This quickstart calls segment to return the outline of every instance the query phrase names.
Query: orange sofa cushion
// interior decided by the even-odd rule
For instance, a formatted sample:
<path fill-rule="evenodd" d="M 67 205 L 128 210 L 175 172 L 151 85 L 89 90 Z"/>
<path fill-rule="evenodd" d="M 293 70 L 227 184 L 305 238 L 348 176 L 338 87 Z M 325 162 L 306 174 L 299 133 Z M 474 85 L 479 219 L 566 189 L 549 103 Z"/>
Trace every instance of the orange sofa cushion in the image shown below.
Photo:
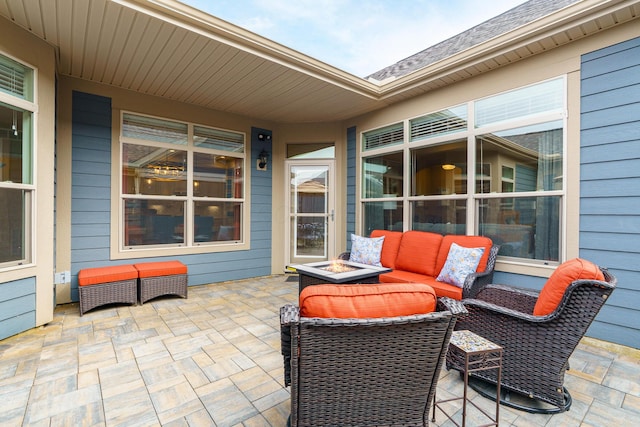
<path fill-rule="evenodd" d="M 589 261 L 577 258 L 575 258 L 559 265 L 544 285 L 539 295 L 533 311 L 533 315 L 540 316 L 552 313 L 558 306 L 562 299 L 566 289 L 573 281 L 581 279 L 588 280 L 604 280 L 604 275 L 600 269 L 594 264 Z"/>
<path fill-rule="evenodd" d="M 382 266 L 393 269 L 395 268 L 395 263 L 398 253 L 403 233 L 399 231 L 379 230 L 372 230 L 370 237 L 375 238 L 384 236 L 385 238 L 382 248 L 380 261 Z"/>
<path fill-rule="evenodd" d="M 118 265 L 114 266 L 109 266 L 83 269 L 78 272 L 78 281 L 80 286 L 85 286 L 105 283 L 116 282 L 133 279 L 137 279 L 138 275 L 138 271 L 131 265 Z"/>
<path fill-rule="evenodd" d="M 438 254 L 435 268 L 437 273 L 434 275 L 437 276 L 445 264 L 450 250 L 451 244 L 454 242 L 460 246 L 468 248 L 472 248 L 481 247 L 485 248 L 484 252 L 475 271 L 478 272 L 484 272 L 486 268 L 491 248 L 493 244 L 492 240 L 488 237 L 482 236 L 450 235 L 446 235 L 442 240 Z"/>
<path fill-rule="evenodd" d="M 187 267 L 179 261 L 163 261 L 157 262 L 139 263 L 133 265 L 137 269 L 140 278 L 187 274 Z"/>
<path fill-rule="evenodd" d="M 403 316 L 433 312 L 436 307 L 436 295 L 432 288 L 425 284 L 414 283 L 410 284 L 395 283 L 391 284 L 343 285 L 324 284 L 309 286 L 302 290 L 299 299 L 300 315 L 304 317 L 339 318 L 374 318 Z"/>
<path fill-rule="evenodd" d="M 437 297 L 449 297 L 458 300 L 462 300 L 463 289 L 454 285 L 448 283 L 436 281 L 434 277 L 423 275 L 421 274 L 398 270 L 395 270 L 391 272 L 382 274 L 378 277 L 381 283 L 423 283 L 432 287 L 435 292 Z"/>
<path fill-rule="evenodd" d="M 401 240 L 397 258 L 395 264 L 395 269 L 424 274 L 428 276 L 437 276 L 436 267 L 436 262 L 443 237 L 442 235 L 436 233 L 417 231 L 413 230 L 404 232 Z"/>

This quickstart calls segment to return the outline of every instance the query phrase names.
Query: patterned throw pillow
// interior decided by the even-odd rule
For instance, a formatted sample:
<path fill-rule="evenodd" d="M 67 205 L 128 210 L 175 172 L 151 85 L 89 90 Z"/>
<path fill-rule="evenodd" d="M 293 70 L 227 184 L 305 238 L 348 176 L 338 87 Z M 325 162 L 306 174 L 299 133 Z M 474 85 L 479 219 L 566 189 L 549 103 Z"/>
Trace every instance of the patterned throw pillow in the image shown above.
<path fill-rule="evenodd" d="M 460 246 L 455 243 L 452 243 L 445 263 L 440 273 L 436 279 L 438 281 L 445 282 L 456 286 L 462 288 L 466 278 L 469 274 L 475 272 L 485 249 L 484 247 L 472 248 L 468 248 Z"/>
<path fill-rule="evenodd" d="M 383 236 L 375 238 L 367 238 L 353 234 L 351 234 L 352 245 L 350 255 L 350 261 L 377 266 L 382 266 L 380 260 L 383 242 L 385 237 Z"/>

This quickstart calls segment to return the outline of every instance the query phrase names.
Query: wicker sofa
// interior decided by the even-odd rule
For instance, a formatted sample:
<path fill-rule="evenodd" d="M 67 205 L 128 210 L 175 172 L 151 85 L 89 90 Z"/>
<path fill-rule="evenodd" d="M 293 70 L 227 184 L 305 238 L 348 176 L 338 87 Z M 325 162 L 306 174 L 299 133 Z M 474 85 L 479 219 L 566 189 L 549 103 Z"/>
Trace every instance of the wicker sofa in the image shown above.
<path fill-rule="evenodd" d="M 457 322 L 456 329 L 471 330 L 504 348 L 501 384 L 502 391 L 517 392 L 516 396 L 503 396 L 500 403 L 530 412 L 556 413 L 570 409 L 571 397 L 564 385 L 564 375 L 568 367 L 569 358 L 590 325 L 616 286 L 616 279 L 606 270 L 584 260 L 575 258 L 560 265 L 545 284 L 540 293 L 512 286 L 491 284 L 482 289 L 474 299 L 466 299 L 462 301 L 469 314 Z M 493 371 L 471 374 L 484 381 L 495 384 L 497 380 Z M 447 367 L 462 371 L 462 366 L 447 358 Z M 495 394 L 487 392 L 485 396 L 495 398 Z M 477 391 L 488 390 L 483 386 L 478 386 Z"/>
<path fill-rule="evenodd" d="M 382 425 L 429 426 L 429 410 L 455 322 L 458 316 L 464 313 L 464 307 L 459 301 L 443 298 L 437 300 L 432 289 L 425 284 L 380 284 L 376 285 L 319 285 L 305 288 L 300 298 L 299 307 L 289 304 L 281 308 L 282 353 L 284 357 L 285 386 L 291 386 L 291 414 L 288 426 L 378 426 Z M 336 309 L 328 299 L 333 299 L 342 309 Z M 366 311 L 361 315 L 349 311 L 353 309 Z M 370 310 L 382 310 L 380 318 Z M 401 310 L 402 315 L 393 315 L 394 310 Z M 397 304 L 385 303 L 387 297 Z M 309 302 L 319 297 L 320 302 Z"/>
<path fill-rule="evenodd" d="M 388 273 L 381 274 L 378 279 L 383 283 L 424 283 L 432 286 L 438 297 L 447 297 L 459 300 L 466 298 L 473 298 L 479 289 L 492 281 L 494 268 L 499 246 L 493 244 L 490 238 L 484 236 L 448 235 L 414 230 L 405 232 L 382 230 L 373 230 L 370 237 L 375 238 L 384 236 L 380 260 L 382 266 L 393 269 Z M 436 280 L 446 262 L 452 242 L 467 248 L 478 247 L 483 247 L 484 251 L 475 273 L 469 274 L 461 287 L 445 282 Z M 348 260 L 350 256 L 350 252 L 341 253 L 340 258 Z"/>

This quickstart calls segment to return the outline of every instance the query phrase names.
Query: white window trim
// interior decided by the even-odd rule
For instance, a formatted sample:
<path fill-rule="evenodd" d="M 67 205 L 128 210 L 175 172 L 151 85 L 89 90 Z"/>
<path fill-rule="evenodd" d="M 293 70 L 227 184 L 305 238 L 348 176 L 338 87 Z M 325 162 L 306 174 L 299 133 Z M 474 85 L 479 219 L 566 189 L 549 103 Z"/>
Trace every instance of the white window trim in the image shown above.
<path fill-rule="evenodd" d="M 26 207 L 25 218 L 30 221 L 29 227 L 25 232 L 25 258 L 21 261 L 8 262 L 0 264 L 0 271 L 7 272 L 32 268 L 37 265 L 37 241 L 36 237 L 37 213 L 37 197 L 36 172 L 38 167 L 37 162 L 38 136 L 37 132 L 38 126 L 38 68 L 31 64 L 21 60 L 1 50 L 0 55 L 12 60 L 32 70 L 32 79 L 33 101 L 22 99 L 5 92 L 0 92 L 0 102 L 27 111 L 31 112 L 31 132 L 32 136 L 31 145 L 31 158 L 32 168 L 31 184 L 17 183 L 4 183 L 0 182 L 0 186 L 4 188 L 19 189 L 24 190 L 29 192 L 30 203 Z"/>
<path fill-rule="evenodd" d="M 112 114 L 113 119 L 112 138 L 111 214 L 110 253 L 111 259 L 128 259 L 159 256 L 174 256 L 248 250 L 250 249 L 250 197 L 249 166 L 246 161 L 251 158 L 249 151 L 250 145 L 245 132 L 221 128 L 217 126 L 180 120 L 169 117 L 158 116 L 127 110 L 114 110 Z M 187 196 L 138 195 L 122 193 L 122 143 L 130 143 L 183 150 L 187 151 L 189 164 L 193 166 L 193 155 L 194 151 L 231 156 L 243 159 L 243 197 L 234 199 L 205 197 L 194 197 L 192 188 L 187 184 Z M 151 197 L 160 200 L 186 200 L 185 218 L 192 225 L 188 229 L 193 227 L 191 204 L 195 201 L 213 201 L 238 202 L 242 204 L 241 241 L 202 242 L 195 244 L 191 243 L 192 232 L 185 233 L 185 243 L 181 245 L 141 246 L 129 248 L 124 246 L 123 237 L 123 203 L 125 198 L 133 198 L 147 199 Z M 122 121 L 125 113 L 157 118 L 188 124 L 188 143 L 184 145 L 138 140 L 122 136 Z M 244 149 L 242 153 L 219 150 L 203 147 L 195 147 L 193 143 L 193 133 L 194 125 L 239 133 L 244 136 Z M 188 177 L 186 182 L 192 182 L 193 176 L 193 167 L 187 170 Z"/>
<path fill-rule="evenodd" d="M 363 150 L 365 138 L 364 134 L 393 125 L 399 121 L 360 131 L 357 147 L 357 188 L 361 189 L 362 181 L 362 159 L 402 151 L 405 163 L 404 174 L 404 195 L 399 202 L 403 204 L 403 223 L 406 228 L 411 218 L 410 202 L 417 200 L 467 199 L 467 234 L 476 233 L 476 222 L 475 203 L 480 199 L 505 197 L 505 193 L 478 194 L 473 190 L 466 195 L 426 196 L 410 196 L 411 175 L 410 160 L 411 150 L 425 146 L 430 146 L 456 139 L 467 138 L 468 159 L 467 172 L 469 189 L 475 189 L 476 137 L 485 134 L 552 121 L 563 121 L 563 185 L 561 190 L 554 190 L 512 193 L 518 197 L 560 196 L 559 260 L 557 262 L 520 258 L 499 259 L 500 263 L 529 267 L 542 267 L 546 270 L 551 266 L 556 266 L 566 259 L 567 220 L 566 215 L 567 191 L 568 115 L 566 111 L 568 103 L 568 78 L 565 74 L 483 97 L 467 101 L 468 111 L 466 130 L 411 142 L 410 131 L 411 121 L 426 115 L 461 105 L 446 106 L 438 110 L 423 113 L 404 119 L 404 143 L 367 150 Z M 564 106 L 561 110 L 537 114 L 525 117 L 508 120 L 478 128 L 475 127 L 475 105 L 479 100 L 558 79 L 562 79 Z M 356 228 L 361 234 L 363 226 L 362 216 L 364 203 L 377 201 L 377 199 L 364 199 L 360 190 L 356 193 Z"/>

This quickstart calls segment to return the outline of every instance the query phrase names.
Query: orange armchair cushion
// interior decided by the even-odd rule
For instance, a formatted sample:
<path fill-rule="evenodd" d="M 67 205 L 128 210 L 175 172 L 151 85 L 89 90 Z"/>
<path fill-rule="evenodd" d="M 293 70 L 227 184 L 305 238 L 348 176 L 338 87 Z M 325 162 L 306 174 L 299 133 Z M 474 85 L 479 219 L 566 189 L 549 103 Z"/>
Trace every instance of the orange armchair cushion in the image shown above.
<path fill-rule="evenodd" d="M 299 299 L 300 315 L 304 317 L 339 318 L 374 318 L 403 316 L 433 312 L 436 307 L 436 294 L 429 285 L 417 283 L 406 284 L 400 283 L 393 284 L 342 285 L 324 284 L 309 286 L 302 290 Z"/>
<path fill-rule="evenodd" d="M 594 264 L 586 260 L 575 258 L 560 264 L 547 281 L 541 291 L 534 307 L 533 314 L 537 316 L 542 316 L 552 313 L 558 306 L 562 299 L 566 289 L 573 281 L 581 279 L 588 280 L 604 280 L 604 276 L 601 270 Z"/>
<path fill-rule="evenodd" d="M 403 233 L 399 231 L 379 230 L 372 230 L 370 237 L 375 238 L 384 236 L 385 238 L 382 248 L 380 261 L 382 266 L 393 269 L 395 268 L 395 263 L 398 253 Z"/>

